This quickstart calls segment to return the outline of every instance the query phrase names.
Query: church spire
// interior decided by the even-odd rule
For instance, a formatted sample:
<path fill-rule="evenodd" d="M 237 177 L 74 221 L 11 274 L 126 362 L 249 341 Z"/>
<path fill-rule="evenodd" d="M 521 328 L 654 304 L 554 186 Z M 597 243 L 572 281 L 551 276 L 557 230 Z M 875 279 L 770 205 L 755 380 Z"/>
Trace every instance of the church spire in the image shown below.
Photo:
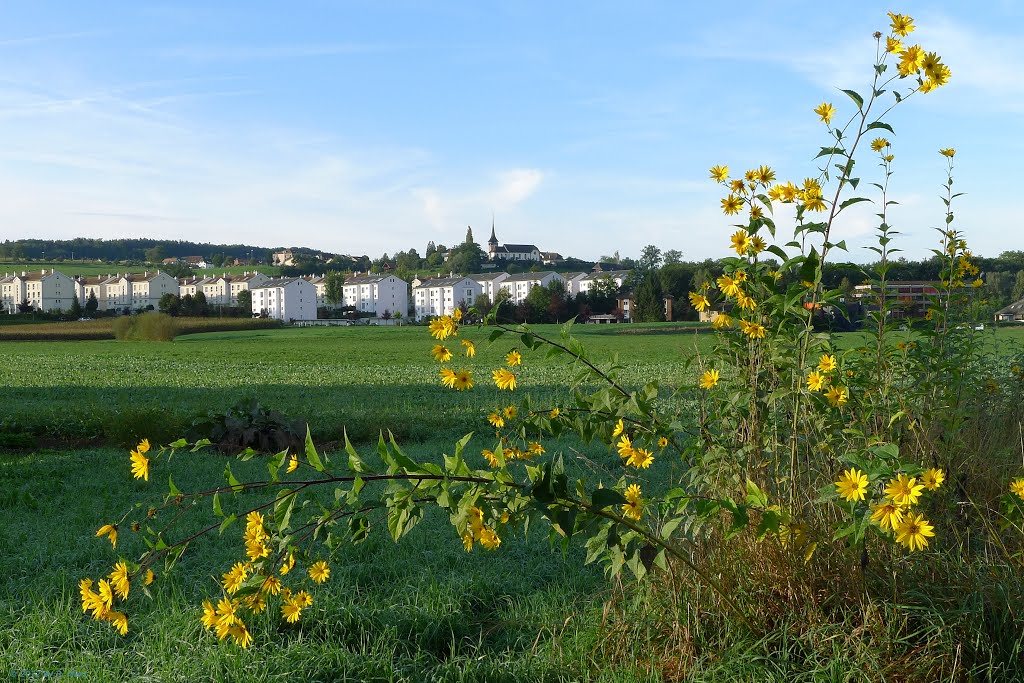
<path fill-rule="evenodd" d="M 497 237 L 496 239 L 495 230 L 494 215 L 492 212 L 492 232 L 489 240 L 488 241 L 488 245 L 492 244 L 497 246 L 498 242 Z"/>

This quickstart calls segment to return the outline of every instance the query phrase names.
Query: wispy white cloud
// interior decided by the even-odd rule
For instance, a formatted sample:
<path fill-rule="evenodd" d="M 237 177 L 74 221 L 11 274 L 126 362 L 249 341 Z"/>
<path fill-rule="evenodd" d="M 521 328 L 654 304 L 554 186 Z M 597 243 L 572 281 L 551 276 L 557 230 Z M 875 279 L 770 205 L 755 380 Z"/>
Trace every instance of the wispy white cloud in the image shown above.
<path fill-rule="evenodd" d="M 345 42 L 337 43 L 279 45 L 257 45 L 189 44 L 155 49 L 154 54 L 159 57 L 197 62 L 229 62 L 262 61 L 290 59 L 301 59 L 354 54 L 364 54 L 390 52 L 403 49 L 402 45 L 387 43 L 365 43 Z"/>
<path fill-rule="evenodd" d="M 497 188 L 493 191 L 495 208 L 507 210 L 519 204 L 535 193 L 540 186 L 544 176 L 543 172 L 537 169 L 522 168 L 505 171 L 499 174 Z"/>

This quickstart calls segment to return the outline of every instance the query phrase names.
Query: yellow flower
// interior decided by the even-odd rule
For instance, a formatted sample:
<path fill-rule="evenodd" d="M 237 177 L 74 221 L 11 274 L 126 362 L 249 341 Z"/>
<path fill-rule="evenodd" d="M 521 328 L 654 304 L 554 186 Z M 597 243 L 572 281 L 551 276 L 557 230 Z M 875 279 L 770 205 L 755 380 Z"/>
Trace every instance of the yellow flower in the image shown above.
<path fill-rule="evenodd" d="M 947 157 L 952 158 L 955 156 L 956 150 L 953 148 L 945 148 L 938 150 L 940 154 Z"/>
<path fill-rule="evenodd" d="M 492 451 L 488 449 L 483 449 L 481 453 L 491 467 L 497 467 L 499 464 L 496 454 Z"/>
<path fill-rule="evenodd" d="M 814 113 L 818 115 L 823 122 L 829 124 L 835 113 L 835 108 L 829 103 L 823 103 L 814 109 Z"/>
<path fill-rule="evenodd" d="M 636 520 L 641 520 L 643 504 L 642 506 L 641 489 L 637 484 L 632 484 L 626 488 L 624 495 L 626 502 L 622 506 L 623 515 Z"/>
<path fill-rule="evenodd" d="M 300 619 L 303 606 L 300 604 L 293 598 L 284 602 L 281 606 L 282 617 L 284 618 L 287 623 L 297 623 Z"/>
<path fill-rule="evenodd" d="M 716 369 L 711 369 L 704 372 L 699 380 L 699 384 L 702 389 L 709 390 L 716 386 L 720 378 L 720 374 Z"/>
<path fill-rule="evenodd" d="M 516 406 L 512 405 L 505 407 L 502 412 L 505 418 L 509 420 L 514 419 L 517 415 L 518 412 Z"/>
<path fill-rule="evenodd" d="M 894 34 L 905 37 L 914 30 L 913 20 L 910 16 L 888 12 L 891 22 L 891 27 Z"/>
<path fill-rule="evenodd" d="M 83 613 L 91 611 L 94 619 L 101 619 L 108 609 L 101 596 L 90 588 L 94 584 L 90 578 L 85 578 L 80 581 L 80 591 L 82 602 L 82 609 Z"/>
<path fill-rule="evenodd" d="M 501 368 L 493 371 L 492 376 L 494 382 L 499 389 L 512 391 L 515 390 L 517 383 L 516 376 L 505 368 Z"/>
<path fill-rule="evenodd" d="M 896 540 L 912 552 L 919 549 L 923 549 L 928 546 L 928 537 L 934 537 L 933 526 L 926 521 L 922 515 L 916 515 L 912 512 L 908 512 L 898 526 L 896 530 L 897 536 Z"/>
<path fill-rule="evenodd" d="M 246 528 L 248 532 L 255 529 L 262 531 L 264 522 L 264 517 L 260 512 L 253 510 L 246 515 Z"/>
<path fill-rule="evenodd" d="M 99 599 L 103 606 L 103 613 L 97 618 L 102 618 L 103 614 L 104 614 L 111 609 L 113 602 L 113 594 L 112 589 L 108 581 L 104 579 L 101 579 L 98 584 L 98 593 Z"/>
<path fill-rule="evenodd" d="M 202 605 L 203 609 L 203 614 L 201 618 L 201 622 L 206 628 L 211 630 L 215 627 L 218 620 L 217 612 L 212 603 L 208 599 L 203 601 Z"/>
<path fill-rule="evenodd" d="M 501 540 L 496 533 L 496 532 L 488 527 L 484 527 L 480 533 L 480 542 L 483 547 L 488 550 L 495 550 L 501 545 Z"/>
<path fill-rule="evenodd" d="M 442 368 L 439 374 L 441 379 L 442 385 L 448 388 L 455 388 L 456 378 L 455 371 L 449 368 Z"/>
<path fill-rule="evenodd" d="M 827 208 L 827 203 L 820 197 L 813 197 L 807 199 L 805 202 L 805 208 L 810 211 L 817 212 L 824 212 Z"/>
<path fill-rule="evenodd" d="M 1010 491 L 1016 495 L 1024 501 L 1024 478 L 1019 478 L 1010 483 Z"/>
<path fill-rule="evenodd" d="M 806 380 L 809 391 L 822 391 L 826 385 L 827 381 L 826 377 L 822 374 L 816 371 L 812 371 L 808 376 Z"/>
<path fill-rule="evenodd" d="M 755 255 L 759 254 L 767 248 L 766 242 L 760 235 L 755 235 L 751 237 L 750 244 L 750 251 Z"/>
<path fill-rule="evenodd" d="M 701 313 L 710 307 L 710 302 L 707 297 L 702 294 L 694 292 L 689 292 L 689 300 L 693 308 Z"/>
<path fill-rule="evenodd" d="M 280 594 L 282 587 L 281 581 L 275 576 L 270 575 L 266 577 L 261 585 L 260 590 L 261 593 L 265 593 L 271 595 L 276 595 Z"/>
<path fill-rule="evenodd" d="M 775 178 L 775 173 L 769 166 L 763 165 L 755 171 L 755 179 L 766 184 L 772 182 Z"/>
<path fill-rule="evenodd" d="M 979 277 L 971 282 L 971 287 L 974 288 L 980 288 L 984 286 L 984 282 Z"/>
<path fill-rule="evenodd" d="M 472 341 L 466 340 L 462 340 L 461 344 L 464 348 L 464 355 L 470 358 L 475 357 L 476 350 L 475 349 L 475 345 Z"/>
<path fill-rule="evenodd" d="M 99 537 L 106 535 L 109 539 L 114 549 L 116 549 L 117 537 L 117 525 L 107 524 L 100 527 L 94 536 Z"/>
<path fill-rule="evenodd" d="M 144 585 L 148 586 L 152 584 L 155 578 L 155 574 L 151 569 L 147 569 L 145 574 L 144 581 Z"/>
<path fill-rule="evenodd" d="M 925 54 L 919 45 L 914 45 L 906 48 L 900 56 L 900 62 L 898 66 L 898 71 L 900 75 L 905 76 L 916 74 L 921 67 Z"/>
<path fill-rule="evenodd" d="M 522 359 L 522 355 L 516 350 L 514 349 L 508 353 L 505 358 L 507 363 L 509 367 L 513 367 L 521 365 Z"/>
<path fill-rule="evenodd" d="M 885 492 L 890 499 L 896 504 L 904 507 L 908 507 L 916 504 L 924 488 L 924 484 L 918 484 L 916 478 L 909 478 L 900 472 L 895 479 L 892 479 L 886 487 Z"/>
<path fill-rule="evenodd" d="M 766 334 L 766 328 L 758 323 L 752 323 L 744 320 L 740 320 L 740 326 L 743 333 L 747 335 L 751 339 L 764 339 Z"/>
<path fill-rule="evenodd" d="M 747 189 L 746 185 L 742 179 L 735 179 L 729 183 L 730 192 L 740 194 L 745 194 Z"/>
<path fill-rule="evenodd" d="M 542 445 L 538 442 L 530 442 L 528 446 L 529 452 L 533 455 L 540 455 L 546 452 Z"/>
<path fill-rule="evenodd" d="M 150 442 L 146 439 L 142 439 L 136 448 L 136 451 L 141 454 L 145 454 L 149 452 L 151 448 Z"/>
<path fill-rule="evenodd" d="M 757 305 L 756 301 L 752 297 L 741 292 L 737 298 L 737 305 L 744 310 L 752 310 L 756 309 Z"/>
<path fill-rule="evenodd" d="M 735 297 L 739 295 L 741 291 L 738 285 L 734 279 L 727 275 L 722 275 L 717 280 L 717 284 L 719 288 L 726 296 Z"/>
<path fill-rule="evenodd" d="M 135 479 L 142 478 L 148 482 L 149 470 L 149 460 L 142 452 L 136 451 L 130 452 L 131 471 Z"/>
<path fill-rule="evenodd" d="M 879 524 L 880 528 L 896 531 L 897 527 L 902 520 L 904 512 L 902 508 L 890 500 L 886 500 L 881 503 L 871 506 L 872 513 L 871 520 Z"/>
<path fill-rule="evenodd" d="M 612 435 L 613 439 L 617 437 L 623 433 L 624 429 L 624 424 L 623 419 L 620 418 L 617 422 L 613 430 Z"/>
<path fill-rule="evenodd" d="M 889 36 L 886 41 L 886 52 L 896 55 L 901 54 L 905 49 L 901 40 L 894 36 Z"/>
<path fill-rule="evenodd" d="M 331 570 L 325 561 L 318 561 L 311 566 L 308 570 L 308 574 L 313 581 L 317 583 L 325 583 L 329 578 Z"/>
<path fill-rule="evenodd" d="M 658 447 L 660 448 L 664 448 L 668 446 L 669 442 L 668 438 L 664 436 L 658 438 Z"/>
<path fill-rule="evenodd" d="M 890 142 L 884 138 L 880 137 L 873 140 L 871 144 L 871 149 L 874 151 L 879 152 L 883 149 L 890 146 Z"/>
<path fill-rule="evenodd" d="M 837 365 L 836 359 L 834 355 L 827 354 L 823 354 L 820 358 L 818 366 L 818 369 L 826 373 L 830 372 L 836 369 Z"/>
<path fill-rule="evenodd" d="M 431 353 L 433 355 L 434 359 L 442 363 L 450 361 L 453 356 L 452 352 L 445 346 L 440 344 L 437 344 L 433 346 Z"/>
<path fill-rule="evenodd" d="M 740 229 L 731 236 L 732 247 L 738 255 L 743 256 L 747 251 L 750 245 L 748 233 L 744 230 Z"/>
<path fill-rule="evenodd" d="M 834 407 L 840 407 L 847 403 L 849 398 L 849 391 L 846 387 L 833 385 L 826 394 L 827 401 Z"/>
<path fill-rule="evenodd" d="M 453 384 L 453 388 L 459 391 L 467 390 L 473 388 L 473 382 L 471 372 L 465 369 L 461 369 L 455 373 Z"/>
<path fill-rule="evenodd" d="M 633 448 L 626 462 L 626 465 L 642 469 L 646 469 L 652 464 L 654 459 L 651 451 L 643 448 Z"/>
<path fill-rule="evenodd" d="M 868 483 L 868 476 L 855 468 L 851 468 L 843 473 L 839 480 L 835 484 L 838 494 L 844 499 L 851 502 L 864 499 Z"/>
<path fill-rule="evenodd" d="M 729 170 L 728 166 L 717 165 L 710 168 L 710 177 L 717 182 L 722 182 L 728 178 Z"/>
<path fill-rule="evenodd" d="M 454 322 L 459 322 L 463 318 L 463 313 L 460 307 L 453 312 L 451 317 Z"/>
<path fill-rule="evenodd" d="M 505 424 L 504 418 L 500 415 L 496 413 L 490 413 L 487 418 L 490 424 L 497 429 L 503 428 Z"/>
<path fill-rule="evenodd" d="M 113 589 L 120 599 L 124 600 L 128 597 L 130 589 L 130 583 L 128 577 L 128 569 L 124 562 L 120 561 L 115 564 L 113 571 L 109 575 Z"/>
<path fill-rule="evenodd" d="M 632 455 L 633 451 L 632 443 L 629 435 L 623 434 L 620 439 L 616 447 L 620 456 L 624 459 L 628 459 Z"/>
<path fill-rule="evenodd" d="M 289 463 L 286 470 L 287 473 L 292 473 L 297 469 L 299 462 L 297 454 L 292 454 L 289 458 Z"/>
<path fill-rule="evenodd" d="M 243 648 L 247 648 L 252 643 L 252 637 L 245 624 L 238 621 L 229 628 L 228 634 L 232 636 L 236 644 Z"/>
<path fill-rule="evenodd" d="M 739 213 L 743 205 L 743 199 L 732 194 L 729 195 L 721 200 L 721 205 L 723 212 L 727 215 L 733 215 Z"/>
<path fill-rule="evenodd" d="M 725 313 L 719 313 L 712 322 L 712 328 L 717 329 L 728 328 L 732 326 L 732 317 Z"/>
<path fill-rule="evenodd" d="M 286 559 L 282 564 L 280 568 L 280 574 L 283 576 L 289 573 L 294 566 L 295 562 L 295 558 L 293 553 L 289 553 L 288 557 Z"/>
<path fill-rule="evenodd" d="M 116 629 L 122 636 L 126 635 L 128 631 L 128 623 L 126 615 L 122 613 L 113 611 L 108 611 L 103 618 L 111 623 L 112 627 Z"/>
<path fill-rule="evenodd" d="M 442 316 L 442 317 L 432 319 L 429 324 L 429 329 L 432 336 L 440 341 L 442 341 L 457 334 L 457 327 L 455 322 L 450 316 Z"/>
<path fill-rule="evenodd" d="M 237 592 L 247 577 L 248 573 L 247 566 L 237 561 L 229 572 L 223 574 L 224 586 L 225 590 L 230 594 Z"/>
<path fill-rule="evenodd" d="M 945 478 L 944 472 L 938 468 L 930 468 L 923 473 L 922 480 L 926 489 L 932 491 L 939 489 Z"/>
<path fill-rule="evenodd" d="M 557 419 L 561 413 L 560 409 L 556 407 L 550 410 L 548 415 L 549 419 Z"/>

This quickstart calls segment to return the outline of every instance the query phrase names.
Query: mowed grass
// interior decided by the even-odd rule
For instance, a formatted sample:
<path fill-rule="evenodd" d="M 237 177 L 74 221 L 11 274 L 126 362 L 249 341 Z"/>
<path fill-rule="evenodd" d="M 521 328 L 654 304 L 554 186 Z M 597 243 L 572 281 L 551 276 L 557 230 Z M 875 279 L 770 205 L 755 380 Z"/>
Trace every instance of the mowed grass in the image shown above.
<path fill-rule="evenodd" d="M 489 375 L 511 348 L 522 348 L 518 336 L 509 335 L 489 346 L 486 330 L 467 327 L 447 345 L 458 355 L 463 338 L 478 345 L 475 359 L 457 358 L 452 366 L 472 368 L 476 385 L 470 392 L 450 392 L 439 385 L 438 365 L 430 356 L 433 341 L 425 327 L 366 327 L 350 328 L 306 328 L 188 335 L 167 343 L 99 341 L 7 343 L 0 378 L 7 391 L 0 417 L 8 431 L 28 431 L 50 438 L 130 445 L 140 435 L 162 440 L 178 438 L 196 419 L 251 397 L 293 419 L 307 420 L 319 441 L 338 441 L 346 428 L 353 441 L 369 441 L 388 428 L 404 441 L 419 441 L 486 428 L 485 413 L 511 400 L 496 389 Z M 575 330 L 595 361 L 606 363 L 619 353 L 622 383 L 636 387 L 654 378 L 671 386 L 693 381 L 684 364 L 697 348 L 707 348 L 714 338 L 683 326 L 648 329 L 638 326 L 575 326 Z M 521 387 L 542 402 L 564 400 L 577 369 L 566 355 L 549 358 L 540 352 L 524 354 L 524 366 L 518 371 Z M 558 326 L 539 326 L 538 332 L 558 338 Z"/>
<path fill-rule="evenodd" d="M 136 558 L 144 549 L 140 539 L 123 527 L 116 554 L 106 540 L 93 537 L 99 524 L 118 519 L 136 500 L 157 504 L 169 466 L 161 462 L 149 484 L 131 479 L 126 452 L 117 450 L 45 451 L 26 456 L 0 456 L 0 515 L 0 624 L 0 672 L 16 680 L 63 674 L 65 680 L 256 681 L 492 681 L 651 680 L 631 662 L 600 661 L 601 609 L 610 587 L 597 567 L 583 567 L 583 550 L 575 544 L 564 550 L 550 545 L 541 532 L 525 537 L 508 534 L 498 552 L 467 554 L 447 520 L 434 511 L 398 545 L 379 532 L 361 546 L 342 548 L 330 556 L 332 577 L 324 586 L 315 586 L 297 570 L 292 587 L 310 589 L 316 602 L 297 625 L 284 625 L 276 612 L 249 621 L 255 640 L 247 651 L 217 639 L 199 624 L 201 600 L 220 596 L 216 581 L 234 562 L 244 559 L 240 525 L 194 542 L 173 572 L 159 575 L 148 600 L 135 585 L 127 609 L 131 631 L 125 638 L 81 612 L 77 584 L 82 577 L 100 578 L 109 572 L 117 557 Z M 223 483 L 224 456 L 203 452 L 179 455 L 172 464 L 176 484 L 187 492 Z M 208 505 L 170 537 L 181 538 L 211 521 Z M 239 478 L 265 476 L 264 464 L 258 460 L 232 465 Z M 436 442 L 408 449 L 415 457 L 436 458 L 452 444 Z M 255 495 L 240 496 L 237 505 L 249 507 L 259 503 Z"/>

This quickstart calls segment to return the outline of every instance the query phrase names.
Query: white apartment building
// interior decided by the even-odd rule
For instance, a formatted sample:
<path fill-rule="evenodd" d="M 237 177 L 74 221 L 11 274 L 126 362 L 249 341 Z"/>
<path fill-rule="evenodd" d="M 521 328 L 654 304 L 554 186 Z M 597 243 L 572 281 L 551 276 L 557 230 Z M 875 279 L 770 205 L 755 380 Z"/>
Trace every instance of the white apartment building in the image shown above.
<path fill-rule="evenodd" d="M 238 304 L 238 296 L 241 291 L 247 291 L 272 279 L 260 272 L 246 272 L 241 275 L 236 275 L 226 276 L 229 299 L 229 305 L 233 306 Z"/>
<path fill-rule="evenodd" d="M 631 271 L 627 270 L 619 270 L 617 271 L 597 271 L 589 273 L 578 281 L 577 285 L 579 293 L 588 293 L 598 280 L 612 280 L 617 288 L 621 288 L 624 282 L 629 278 Z"/>
<path fill-rule="evenodd" d="M 511 275 L 500 284 L 500 288 L 509 291 L 509 300 L 514 306 L 523 302 L 531 290 L 537 287 L 545 287 L 554 281 L 565 282 L 564 278 L 558 273 L 551 271 L 546 272 L 526 273 Z"/>
<path fill-rule="evenodd" d="M 317 308 L 326 308 L 329 304 L 326 298 L 326 279 L 325 275 L 305 275 L 301 277 L 314 285 L 316 293 Z"/>
<path fill-rule="evenodd" d="M 566 285 L 566 294 L 571 298 L 576 296 L 580 291 L 580 282 L 589 275 L 589 273 L 579 272 L 572 273 L 567 273 L 563 275 Z"/>
<path fill-rule="evenodd" d="M 211 278 L 193 276 L 192 277 L 179 280 L 179 286 L 178 291 L 179 297 L 183 298 L 187 295 L 193 298 L 199 293 L 204 293 L 203 285 Z"/>
<path fill-rule="evenodd" d="M 467 276 L 472 279 L 481 286 L 483 294 L 487 296 L 490 302 L 494 303 L 496 294 L 500 289 L 500 284 L 510 277 L 508 273 L 502 271 L 500 272 L 474 274 Z"/>
<path fill-rule="evenodd" d="M 343 288 L 343 306 L 354 306 L 359 312 L 370 312 L 379 317 L 386 311 L 391 314 L 398 312 L 405 316 L 408 310 L 408 283 L 394 275 L 375 274 L 357 275 L 346 279 Z"/>
<path fill-rule="evenodd" d="M 290 322 L 298 320 L 315 320 L 317 316 L 316 290 L 313 284 L 303 278 L 280 278 L 266 281 L 250 289 L 252 296 L 252 310 L 254 316 L 264 316 Z"/>
<path fill-rule="evenodd" d="M 177 279 L 161 271 L 150 273 L 148 271 L 142 274 L 136 273 L 124 275 L 124 278 L 127 282 L 127 287 L 130 291 L 130 300 L 129 307 L 134 310 L 144 309 L 151 306 L 155 311 L 158 307 L 160 299 L 166 294 L 178 294 L 179 288 Z"/>
<path fill-rule="evenodd" d="M 38 311 L 65 310 L 70 308 L 77 292 L 74 280 L 68 276 L 54 270 L 43 270 L 36 272 L 24 272 L 7 275 L 0 279 L 0 297 L 4 311 L 15 313 L 19 304 L 26 301 Z"/>
<path fill-rule="evenodd" d="M 413 289 L 414 308 L 416 318 L 420 319 L 451 314 L 462 305 L 472 306 L 476 297 L 482 293 L 481 285 L 468 277 L 458 276 L 447 277 L 424 281 Z"/>

